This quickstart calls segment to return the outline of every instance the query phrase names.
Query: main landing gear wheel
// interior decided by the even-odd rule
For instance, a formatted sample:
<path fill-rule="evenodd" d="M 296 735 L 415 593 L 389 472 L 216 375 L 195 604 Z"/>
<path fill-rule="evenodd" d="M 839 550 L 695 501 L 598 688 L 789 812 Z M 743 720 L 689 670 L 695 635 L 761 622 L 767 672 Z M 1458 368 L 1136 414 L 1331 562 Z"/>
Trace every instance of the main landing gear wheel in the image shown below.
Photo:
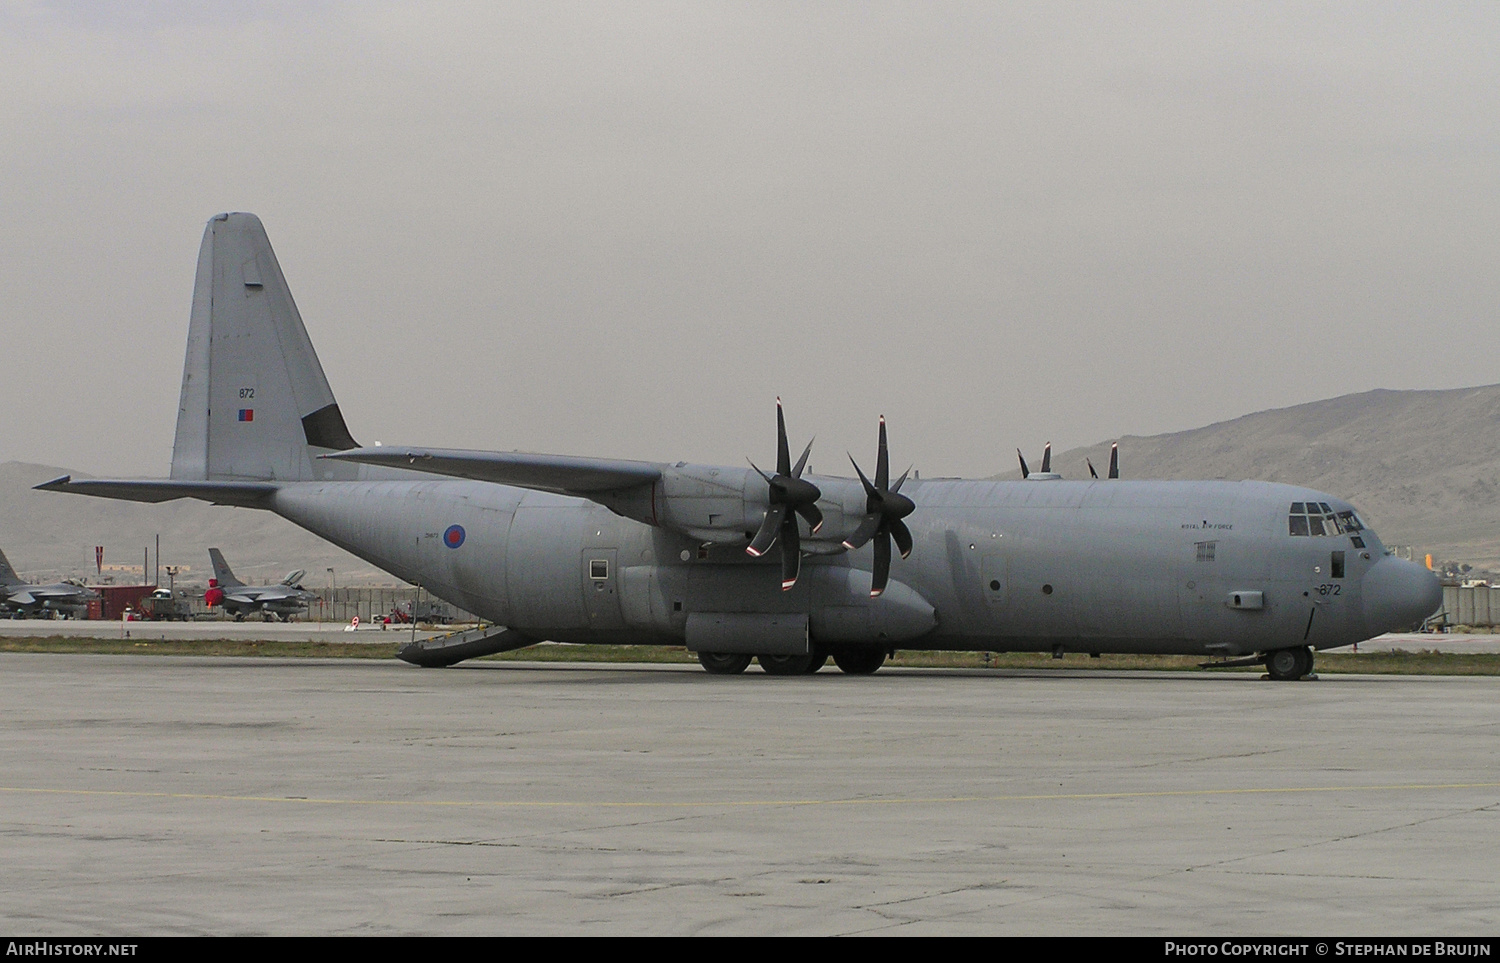
<path fill-rule="evenodd" d="M 805 655 L 760 655 L 756 657 L 762 668 L 768 674 L 782 676 L 787 676 L 807 674 L 815 656 L 809 654 Z"/>
<path fill-rule="evenodd" d="M 882 666 L 887 656 L 885 649 L 858 649 L 838 652 L 833 655 L 834 661 L 841 671 L 847 674 L 864 675 L 873 674 Z"/>
<path fill-rule="evenodd" d="M 1273 680 L 1282 681 L 1295 681 L 1309 674 L 1313 667 L 1313 654 L 1310 648 L 1304 646 L 1274 651 L 1266 655 L 1265 662 L 1268 673 Z"/>
<path fill-rule="evenodd" d="M 815 651 L 810 653 L 807 667 L 805 671 L 806 674 L 814 674 L 821 670 L 827 662 L 829 658 L 829 654 L 822 651 Z"/>
<path fill-rule="evenodd" d="M 751 662 L 752 656 L 743 654 L 698 652 L 698 658 L 703 668 L 712 674 L 736 674 L 744 672 Z"/>

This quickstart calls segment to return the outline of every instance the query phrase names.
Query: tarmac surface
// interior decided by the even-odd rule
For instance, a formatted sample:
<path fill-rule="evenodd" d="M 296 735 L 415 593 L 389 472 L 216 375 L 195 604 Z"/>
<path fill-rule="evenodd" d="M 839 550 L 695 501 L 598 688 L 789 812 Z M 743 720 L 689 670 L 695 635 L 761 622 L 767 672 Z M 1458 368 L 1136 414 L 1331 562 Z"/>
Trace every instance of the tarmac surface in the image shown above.
<path fill-rule="evenodd" d="M 692 666 L 487 663 L 425 671 L 393 661 L 106 656 L 0 653 L 0 924 L 26 935 L 280 934 L 821 934 L 1494 935 L 1500 928 L 1500 679 L 1330 675 L 1316 681 L 1270 683 L 1250 674 L 885 669 L 873 676 L 711 676 Z"/>

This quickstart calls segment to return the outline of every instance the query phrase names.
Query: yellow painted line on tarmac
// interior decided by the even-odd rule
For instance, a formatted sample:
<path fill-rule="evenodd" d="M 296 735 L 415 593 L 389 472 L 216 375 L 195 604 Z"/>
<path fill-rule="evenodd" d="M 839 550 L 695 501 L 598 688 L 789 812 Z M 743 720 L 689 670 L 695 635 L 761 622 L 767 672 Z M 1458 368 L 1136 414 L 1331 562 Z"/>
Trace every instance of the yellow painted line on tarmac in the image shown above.
<path fill-rule="evenodd" d="M 1500 788 L 1500 782 L 1403 784 L 1181 790 L 1161 791 L 864 798 L 671 801 L 469 800 L 396 800 L 102 790 L 90 790 L 0 786 L 0 793 L 127 799 L 153 799 L 344 806 L 517 808 L 606 809 L 768 808 L 806 806 L 873 806 L 1062 801 L 1128 800 L 1136 799 L 1359 792 L 1397 792 Z"/>

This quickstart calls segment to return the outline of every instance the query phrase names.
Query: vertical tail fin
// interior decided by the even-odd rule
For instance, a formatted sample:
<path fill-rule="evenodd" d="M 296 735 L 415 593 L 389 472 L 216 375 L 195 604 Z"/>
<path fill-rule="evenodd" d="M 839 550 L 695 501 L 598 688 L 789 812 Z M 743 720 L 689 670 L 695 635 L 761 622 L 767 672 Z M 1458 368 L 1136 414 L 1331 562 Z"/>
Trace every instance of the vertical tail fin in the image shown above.
<path fill-rule="evenodd" d="M 15 571 L 2 551 L 0 551 L 0 586 L 13 585 L 21 584 L 23 581 Z"/>
<path fill-rule="evenodd" d="M 261 222 L 253 213 L 217 214 L 206 226 L 198 262 L 171 472 L 173 480 L 314 480 L 352 475 L 344 465 L 314 459 L 318 453 L 358 447 L 348 431 Z"/>
<path fill-rule="evenodd" d="M 210 548 L 209 552 L 211 559 L 214 576 L 220 588 L 231 588 L 240 587 L 244 584 L 236 578 L 221 552 L 218 548 Z"/>

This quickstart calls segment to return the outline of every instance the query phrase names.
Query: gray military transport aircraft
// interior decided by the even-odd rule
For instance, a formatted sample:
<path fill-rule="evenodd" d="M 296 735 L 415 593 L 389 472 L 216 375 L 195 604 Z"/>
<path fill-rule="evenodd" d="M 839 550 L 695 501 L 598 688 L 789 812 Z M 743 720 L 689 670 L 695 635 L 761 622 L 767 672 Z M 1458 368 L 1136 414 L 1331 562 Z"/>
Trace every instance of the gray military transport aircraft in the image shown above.
<path fill-rule="evenodd" d="M 347 429 L 260 221 L 236 212 L 209 220 L 198 261 L 170 480 L 53 480 L 40 489 L 150 502 L 190 497 L 218 504 L 269 510 L 407 581 L 495 623 L 456 641 L 407 648 L 404 659 L 438 666 L 542 641 L 686 645 L 711 673 L 741 673 L 754 657 L 770 675 L 803 674 L 833 660 L 845 673 L 873 673 L 896 648 L 1069 653 L 1176 653 L 1219 657 L 1224 664 L 1264 662 L 1273 679 L 1297 679 L 1312 671 L 1314 649 L 1347 645 L 1418 622 L 1439 607 L 1441 588 L 1430 571 L 1390 555 L 1348 502 L 1314 490 L 1264 482 L 1064 481 L 1049 470 L 1012 482 L 891 477 L 883 418 L 872 479 L 855 463 L 855 478 L 804 474 L 807 452 L 793 465 L 779 403 L 776 469 L 392 446 L 359 447 Z"/>
<path fill-rule="evenodd" d="M 59 615 L 64 616 L 82 617 L 86 612 L 88 602 L 100 598 L 98 593 L 84 586 L 70 582 L 43 585 L 27 583 L 17 574 L 2 551 L 0 551 L 0 612 L 18 618 Z"/>

